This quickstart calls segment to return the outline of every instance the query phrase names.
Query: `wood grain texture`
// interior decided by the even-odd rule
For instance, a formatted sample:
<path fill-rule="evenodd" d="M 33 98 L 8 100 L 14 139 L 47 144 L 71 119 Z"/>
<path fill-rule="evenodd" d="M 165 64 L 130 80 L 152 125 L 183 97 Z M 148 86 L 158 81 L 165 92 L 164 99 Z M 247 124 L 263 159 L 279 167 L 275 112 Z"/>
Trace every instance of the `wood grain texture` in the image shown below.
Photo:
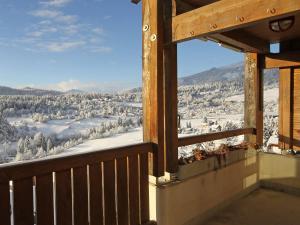
<path fill-rule="evenodd" d="M 45 175 L 36 177 L 36 192 L 37 220 L 37 224 L 40 225 L 54 225 L 54 216 L 53 193 L 54 195 L 53 188 L 53 177 L 52 173 L 50 173 Z"/>
<path fill-rule="evenodd" d="M 292 102 L 293 106 L 292 110 L 293 110 L 292 116 L 292 120 L 291 122 L 293 126 L 292 125 L 292 130 L 293 142 L 292 142 L 294 151 L 295 150 L 300 151 L 300 70 L 299 68 L 295 68 L 292 70 L 293 74 L 293 90 L 292 88 L 293 96 L 293 100 Z"/>
<path fill-rule="evenodd" d="M 284 69 L 280 69 L 279 82 L 279 146 L 283 149 L 287 149 L 292 148 L 292 97 L 293 99 L 292 92 L 292 71 L 289 67 Z"/>
<path fill-rule="evenodd" d="M 164 110 L 163 85 L 164 81 L 163 70 L 163 46 L 164 42 L 163 23 L 163 11 L 162 1 L 142 0 L 143 24 L 143 98 L 143 134 L 145 142 L 151 142 L 155 144 L 155 152 L 151 155 L 150 172 L 153 175 L 158 177 L 163 175 L 165 170 L 164 165 L 165 165 L 164 154 Z"/>
<path fill-rule="evenodd" d="M 273 54 L 268 54 L 263 56 L 262 59 L 263 60 L 262 65 L 265 69 L 280 68 L 284 68 L 289 67 L 287 68 L 293 67 L 300 66 L 300 52 L 298 51 L 291 51 L 289 52 Z"/>
<path fill-rule="evenodd" d="M 57 221 L 57 225 L 72 225 L 72 199 L 71 178 L 71 170 L 64 170 L 66 171 L 61 171 L 56 173 L 56 209 Z"/>
<path fill-rule="evenodd" d="M 83 167 L 74 168 L 73 171 L 73 176 L 74 204 L 74 225 L 88 225 L 88 194 L 87 173 L 87 166 L 83 166 Z"/>
<path fill-rule="evenodd" d="M 251 143 L 259 146 L 263 146 L 263 78 L 262 74 L 263 74 L 259 58 L 259 54 L 253 53 L 247 53 L 245 59 L 245 66 L 244 89 L 245 96 L 244 107 L 244 119 L 245 127 L 251 127 L 256 129 L 256 134 L 245 135 L 245 140 Z"/>
<path fill-rule="evenodd" d="M 140 224 L 139 221 L 140 214 L 139 205 L 139 183 L 138 164 L 138 156 L 130 156 L 129 159 L 129 191 L 130 219 L 130 224 L 132 225 L 136 225 Z"/>
<path fill-rule="evenodd" d="M 33 225 L 34 221 L 33 210 L 33 183 L 32 178 L 29 178 L 25 179 L 14 181 L 13 185 L 14 201 L 14 224 L 17 225 Z"/>
<path fill-rule="evenodd" d="M 121 225 L 128 225 L 129 223 L 129 217 L 128 198 L 129 198 L 128 191 L 128 175 L 127 158 L 117 159 L 117 199 L 118 205 L 117 203 L 118 211 L 118 224 Z M 148 169 L 147 167 L 147 171 L 148 173 Z"/>
<path fill-rule="evenodd" d="M 165 157 L 166 171 L 170 173 L 176 173 L 178 170 L 178 137 L 177 124 L 178 108 L 177 103 L 178 99 L 177 94 L 178 85 L 177 70 L 177 44 L 172 43 L 172 10 L 174 2 L 170 0 L 163 1 L 164 21 L 164 40 L 165 44 L 163 49 L 164 77 L 164 138 L 164 147 Z"/>
<path fill-rule="evenodd" d="M 115 160 L 110 160 L 112 161 L 108 161 L 104 162 L 104 202 L 105 210 L 104 208 L 105 214 L 105 224 L 115 224 L 117 223 L 116 216 L 116 208 L 115 189 Z"/>
<path fill-rule="evenodd" d="M 9 182 L 3 182 L 5 183 L 0 183 L 0 210 L 0 218 L 1 224 L 6 225 L 10 225 L 10 211 L 11 213 L 10 206 L 10 195 L 9 186 Z"/>
<path fill-rule="evenodd" d="M 67 170 L 71 168 L 79 167 L 87 164 L 91 164 L 109 160 L 116 158 L 116 159 L 147 152 L 153 152 L 153 145 L 150 143 L 141 143 L 137 144 L 114 148 L 98 151 L 71 155 L 49 159 L 44 159 L 34 160 L 29 162 L 25 162 L 11 163 L 7 165 L 0 165 L 1 172 L 0 175 L 0 182 L 6 182 L 10 180 L 13 180 L 31 177 L 50 173 L 54 171 L 60 171 Z"/>
<path fill-rule="evenodd" d="M 298 0 L 245 0 L 241 1 L 231 0 L 222 0 L 179 15 L 173 18 L 173 41 L 176 42 L 190 39 L 215 33 L 220 33 L 226 31 L 245 27 L 255 23 L 277 18 L 281 16 L 287 15 L 290 13 L 295 13 L 300 11 L 300 5 Z"/>
<path fill-rule="evenodd" d="M 148 154 L 145 153 L 140 155 L 140 196 L 141 220 L 141 224 L 143 224 L 149 221 L 150 216 L 149 215 L 149 191 L 148 164 Z"/>
<path fill-rule="evenodd" d="M 179 138 L 179 145 L 180 147 L 194 144 L 206 142 L 211 141 L 218 140 L 231 137 L 248 134 L 255 134 L 255 129 L 253 128 L 242 128 L 240 129 L 232 130 L 206 134 L 190 136 Z"/>
<path fill-rule="evenodd" d="M 102 184 L 102 168 L 101 163 L 97 163 L 89 165 L 89 172 L 90 192 L 90 221 L 91 225 L 102 225 L 104 217 L 103 216 L 103 199 L 102 195 L 103 191 Z"/>

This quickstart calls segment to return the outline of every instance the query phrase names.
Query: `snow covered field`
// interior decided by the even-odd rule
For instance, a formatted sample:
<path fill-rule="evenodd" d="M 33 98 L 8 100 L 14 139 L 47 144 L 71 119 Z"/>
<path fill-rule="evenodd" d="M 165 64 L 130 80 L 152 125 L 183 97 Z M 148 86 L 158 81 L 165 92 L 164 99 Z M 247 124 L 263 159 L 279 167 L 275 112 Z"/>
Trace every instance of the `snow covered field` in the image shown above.
<path fill-rule="evenodd" d="M 25 160 L 61 154 L 69 154 L 100 150 L 142 142 L 142 107 L 140 90 L 118 94 L 84 94 L 49 96 L 0 96 L 0 107 L 2 111 L 0 119 L 0 162 L 8 162 L 16 160 Z M 229 130 L 243 127 L 243 84 L 237 80 L 233 82 L 217 82 L 209 84 L 186 86 L 180 86 L 178 93 L 179 137 Z M 276 141 L 278 88 L 267 88 L 265 92 L 265 144 L 267 145 L 269 140 Z M 205 143 L 205 148 L 213 150 L 223 143 L 238 143 L 243 141 L 243 135 L 239 137 Z M 195 145 L 178 149 L 181 155 L 190 154 Z"/>

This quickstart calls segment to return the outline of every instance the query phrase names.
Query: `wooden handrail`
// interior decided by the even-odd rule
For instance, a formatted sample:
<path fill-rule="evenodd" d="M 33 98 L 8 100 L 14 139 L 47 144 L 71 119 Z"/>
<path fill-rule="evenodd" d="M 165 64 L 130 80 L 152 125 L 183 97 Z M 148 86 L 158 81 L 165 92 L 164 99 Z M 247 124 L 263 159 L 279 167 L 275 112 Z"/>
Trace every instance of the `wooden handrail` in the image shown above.
<path fill-rule="evenodd" d="M 211 141 L 218 140 L 231 137 L 247 134 L 255 134 L 255 129 L 253 128 L 243 128 L 239 129 L 233 130 L 219 132 L 206 134 L 183 137 L 179 138 L 179 147 L 195 144 L 200 143 Z"/>
<path fill-rule="evenodd" d="M 102 160 L 102 162 L 134 155 L 141 154 L 153 151 L 152 143 L 141 143 L 132 145 L 95 151 L 90 152 L 71 155 L 57 156 L 49 158 L 34 160 L 26 162 L 20 162 L 5 164 L 0 165 L 0 183 L 6 182 L 10 180 L 20 179 L 35 176 L 46 174 L 50 172 L 57 171 L 55 172 L 66 170 L 72 168 L 80 167 L 84 165 L 96 163 Z"/>

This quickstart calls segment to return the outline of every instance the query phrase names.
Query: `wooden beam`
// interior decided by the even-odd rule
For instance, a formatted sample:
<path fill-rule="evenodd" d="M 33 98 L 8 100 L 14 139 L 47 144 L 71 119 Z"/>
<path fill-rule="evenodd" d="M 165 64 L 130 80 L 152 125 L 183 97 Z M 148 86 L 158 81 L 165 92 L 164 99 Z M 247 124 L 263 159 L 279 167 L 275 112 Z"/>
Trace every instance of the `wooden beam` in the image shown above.
<path fill-rule="evenodd" d="M 200 143 L 217 140 L 233 137 L 241 135 L 250 134 L 255 134 L 255 129 L 253 128 L 244 128 L 240 129 L 225 131 L 213 133 L 198 135 L 191 136 L 179 138 L 179 145 L 180 147 L 194 144 Z"/>
<path fill-rule="evenodd" d="M 278 121 L 279 127 L 279 145 L 281 149 L 288 149 L 292 148 L 292 141 L 293 137 L 292 132 L 292 100 L 293 96 L 292 91 L 292 82 L 293 78 L 292 69 L 290 68 L 283 68 L 285 69 L 280 69 L 279 80 L 279 123 Z"/>
<path fill-rule="evenodd" d="M 262 61 L 262 65 L 264 69 L 281 68 L 291 67 L 300 66 L 300 52 L 298 51 L 294 51 L 296 52 L 289 52 L 274 54 L 268 54 L 261 57 Z"/>
<path fill-rule="evenodd" d="M 163 51 L 164 73 L 164 104 L 165 140 L 165 145 L 164 147 L 166 163 L 166 171 L 170 173 L 176 173 L 178 169 L 178 142 L 177 119 L 178 112 L 177 107 L 177 90 L 178 86 L 177 81 L 177 44 L 172 42 L 172 28 L 171 19 L 173 14 L 172 11 L 176 8 L 175 1 L 169 0 L 163 0 L 164 16 L 164 42 L 165 42 Z"/>
<path fill-rule="evenodd" d="M 247 53 L 245 59 L 245 69 L 244 88 L 245 96 L 244 115 L 245 113 L 244 123 L 246 127 L 254 127 L 256 130 L 256 134 L 248 135 L 245 136 L 245 141 L 261 146 L 263 145 L 263 72 L 259 63 L 259 55 L 255 53 Z"/>
<path fill-rule="evenodd" d="M 222 33 L 213 34 L 209 36 L 219 41 L 222 43 L 230 45 L 240 49 L 245 52 L 268 53 L 270 52 L 270 46 L 269 42 L 261 39 L 253 35 L 252 35 L 245 31 L 241 30 L 237 31 L 233 30 L 234 31 L 229 31 Z"/>
<path fill-rule="evenodd" d="M 163 89 L 164 80 L 163 73 L 164 75 L 163 66 L 163 46 L 164 42 L 163 23 L 163 8 L 162 1 L 144 0 L 142 1 L 143 29 L 143 131 L 144 141 L 154 143 L 155 149 L 154 153 L 150 155 L 149 160 L 150 174 L 158 177 L 164 175 L 165 168 L 164 138 L 164 103 L 163 99 L 164 94 Z"/>
<path fill-rule="evenodd" d="M 199 8 L 174 17 L 172 22 L 173 30 L 173 42 L 177 42 L 195 38 L 201 36 L 205 36 L 214 33 L 219 33 L 231 30 L 248 26 L 254 23 L 276 18 L 294 13 L 300 11 L 300 7 L 299 0 L 245 0 L 241 1 L 231 0 L 222 0 Z"/>

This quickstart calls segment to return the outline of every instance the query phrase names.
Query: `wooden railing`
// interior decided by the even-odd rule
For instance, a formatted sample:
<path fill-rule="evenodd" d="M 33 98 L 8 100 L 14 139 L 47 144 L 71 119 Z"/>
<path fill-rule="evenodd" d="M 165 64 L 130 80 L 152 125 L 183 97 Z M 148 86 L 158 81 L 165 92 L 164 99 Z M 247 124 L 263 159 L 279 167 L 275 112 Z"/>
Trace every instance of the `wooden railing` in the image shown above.
<path fill-rule="evenodd" d="M 143 224 L 149 222 L 149 200 L 148 177 L 148 153 L 152 151 L 152 144 L 148 143 L 144 143 L 135 145 L 100 151 L 56 158 L 4 165 L 0 166 L 0 225 L 31 225 L 35 224 L 40 225 L 89 225 L 134 225 Z"/>
<path fill-rule="evenodd" d="M 218 140 L 231 137 L 248 134 L 255 134 L 255 129 L 253 128 L 242 128 L 240 129 L 232 130 L 219 132 L 206 134 L 189 136 L 185 137 L 179 138 L 179 147 L 184 146 L 200 143 L 211 141 Z"/>

